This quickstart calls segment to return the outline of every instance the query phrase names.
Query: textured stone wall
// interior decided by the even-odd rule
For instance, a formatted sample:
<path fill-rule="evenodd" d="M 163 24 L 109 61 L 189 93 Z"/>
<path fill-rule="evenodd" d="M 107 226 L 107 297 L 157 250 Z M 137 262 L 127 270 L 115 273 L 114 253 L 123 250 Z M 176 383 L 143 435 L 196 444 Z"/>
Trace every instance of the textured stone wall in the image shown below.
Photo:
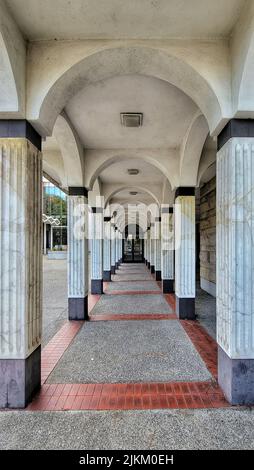
<path fill-rule="evenodd" d="M 201 287 L 212 295 L 216 296 L 216 177 L 214 177 L 200 189 L 200 279 Z"/>

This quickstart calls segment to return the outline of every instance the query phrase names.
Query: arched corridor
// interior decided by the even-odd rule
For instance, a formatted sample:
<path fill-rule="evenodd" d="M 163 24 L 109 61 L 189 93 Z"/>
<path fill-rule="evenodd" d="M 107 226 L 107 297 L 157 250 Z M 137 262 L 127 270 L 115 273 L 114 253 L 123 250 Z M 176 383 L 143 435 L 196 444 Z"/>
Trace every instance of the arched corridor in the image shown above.
<path fill-rule="evenodd" d="M 254 9 L 252 0 L 167 0 L 131 2 L 111 0 L 102 8 L 99 1 L 67 0 L 0 0 L 0 403 L 0 409 L 59 410 L 116 410 L 222 408 L 254 405 L 254 331 L 253 260 L 254 137 L 252 75 Z"/>

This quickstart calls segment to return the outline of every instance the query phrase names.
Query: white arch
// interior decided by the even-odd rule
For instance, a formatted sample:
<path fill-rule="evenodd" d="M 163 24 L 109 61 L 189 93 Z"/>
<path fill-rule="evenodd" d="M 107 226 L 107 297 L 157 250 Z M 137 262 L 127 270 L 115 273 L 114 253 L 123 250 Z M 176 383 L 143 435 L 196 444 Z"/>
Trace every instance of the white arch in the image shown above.
<path fill-rule="evenodd" d="M 121 192 L 126 190 L 135 191 L 141 191 L 146 193 L 151 196 L 151 197 L 155 202 L 158 206 L 160 204 L 158 196 L 155 193 L 145 186 L 141 185 L 116 185 L 118 186 L 104 194 L 105 208 L 108 205 L 110 200 L 117 194 Z M 131 204 L 131 201 L 128 202 Z"/>
<path fill-rule="evenodd" d="M 63 49 L 58 50 L 59 56 L 55 58 L 57 65 L 49 61 L 45 62 L 47 71 L 37 65 L 37 70 L 32 69 L 29 75 L 29 91 L 27 105 L 28 117 L 41 132 L 50 134 L 58 114 L 63 110 L 69 100 L 87 84 L 123 74 L 138 74 L 155 77 L 168 82 L 180 89 L 194 101 L 206 117 L 211 133 L 219 124 L 229 105 L 221 102 L 224 99 L 220 89 L 220 100 L 215 92 L 216 84 L 211 85 L 212 73 L 210 81 L 203 71 L 199 71 L 197 62 L 193 59 L 190 66 L 188 54 L 183 55 L 181 49 L 172 48 L 166 49 L 161 46 L 148 47 L 138 43 L 127 46 L 126 42 L 119 47 L 119 43 L 113 48 L 112 44 L 95 47 L 91 50 L 70 50 L 65 45 L 65 55 Z M 50 51 L 46 51 L 48 59 Z M 41 56 L 46 60 L 42 51 Z"/>
<path fill-rule="evenodd" d="M 56 139 L 60 148 L 64 164 L 65 176 L 65 185 L 68 187 L 74 186 L 79 187 L 84 185 L 84 175 L 83 164 L 84 166 L 83 150 L 78 138 L 68 119 L 66 115 L 62 114 L 57 117 L 53 131 L 53 135 Z"/>
<path fill-rule="evenodd" d="M 196 186 L 197 182 L 197 178 L 200 159 L 203 147 L 206 139 L 209 132 L 207 121 L 201 113 L 197 113 L 194 117 L 191 123 L 187 132 L 181 148 L 180 167 L 180 186 Z"/>
<path fill-rule="evenodd" d="M 157 168 L 168 180 L 172 188 L 175 184 L 173 177 L 173 172 L 171 173 L 173 166 L 170 161 L 174 164 L 176 153 L 170 149 L 165 151 L 163 155 L 151 149 L 145 150 L 141 149 L 131 153 L 127 150 L 103 150 L 105 151 L 91 150 L 86 153 L 86 167 L 85 184 L 87 188 L 92 188 L 95 180 L 97 179 L 104 170 L 115 163 L 128 160 L 129 161 L 133 158 L 142 160 Z"/>

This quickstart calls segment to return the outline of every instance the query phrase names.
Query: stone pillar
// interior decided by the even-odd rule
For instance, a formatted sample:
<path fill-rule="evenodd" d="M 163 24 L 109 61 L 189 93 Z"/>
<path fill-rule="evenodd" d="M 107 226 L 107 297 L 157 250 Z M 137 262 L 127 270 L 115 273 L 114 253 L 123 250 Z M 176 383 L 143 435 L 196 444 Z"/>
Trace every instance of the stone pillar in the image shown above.
<path fill-rule="evenodd" d="M 92 238 L 91 243 L 91 294 L 103 294 L 103 234 L 103 230 L 104 226 L 103 222 L 104 220 L 102 207 L 91 207 L 92 213 L 91 222 L 92 226 L 91 235 Z"/>
<path fill-rule="evenodd" d="M 155 261 L 155 277 L 157 281 L 161 281 L 161 219 L 162 218 L 159 217 L 155 218 L 155 230 L 154 228 L 155 236 L 154 245 L 155 253 L 154 257 Z"/>
<path fill-rule="evenodd" d="M 155 249 L 154 230 L 154 223 L 151 223 L 150 230 L 150 267 L 151 273 L 155 273 Z"/>
<path fill-rule="evenodd" d="M 117 270 L 119 266 L 119 232 L 117 226 L 115 229 L 115 269 Z"/>
<path fill-rule="evenodd" d="M 115 224 L 113 223 L 111 223 L 111 274 L 114 275 L 115 273 L 116 253 L 116 249 L 115 236 Z"/>
<path fill-rule="evenodd" d="M 195 282 L 195 263 L 196 265 L 195 253 L 195 188 L 189 187 L 181 187 L 176 190 L 175 199 L 175 282 L 176 308 L 177 314 L 180 319 L 195 319 L 195 293 L 196 289 Z"/>
<path fill-rule="evenodd" d="M 0 264 L 0 408 L 25 408 L 40 388 L 41 382 L 41 340 L 42 318 L 42 254 L 41 250 L 42 232 L 42 175 L 41 138 L 28 122 L 24 120 L 6 121 L 0 121 Z"/>
<path fill-rule="evenodd" d="M 106 281 L 110 282 L 111 280 L 111 228 L 111 217 L 104 217 L 104 230 L 103 251 L 103 280 Z"/>
<path fill-rule="evenodd" d="M 162 207 L 161 214 L 161 241 L 162 245 L 161 256 L 162 280 L 162 287 L 163 293 L 174 293 L 174 231 L 173 212 L 173 208 L 167 207 Z"/>
<path fill-rule="evenodd" d="M 254 120 L 235 120 L 229 122 L 218 138 L 217 173 L 217 275 L 216 283 L 217 297 L 217 331 L 218 353 L 218 377 L 219 383 L 230 403 L 236 405 L 254 405 L 254 243 L 253 239 L 254 235 Z"/>
<path fill-rule="evenodd" d="M 144 259 L 146 265 L 147 263 L 147 232 L 145 232 L 144 235 Z"/>
<path fill-rule="evenodd" d="M 88 320 L 88 238 L 88 207 L 87 190 L 83 187 L 69 187 L 68 206 L 68 310 L 69 320 Z"/>
<path fill-rule="evenodd" d="M 150 241 L 151 231 L 150 227 L 148 227 L 147 232 L 147 266 L 149 270 L 150 268 L 150 248 L 151 246 Z"/>
<path fill-rule="evenodd" d="M 120 230 L 119 231 L 119 266 L 122 262 L 122 255 L 123 257 L 122 250 L 122 234 Z"/>

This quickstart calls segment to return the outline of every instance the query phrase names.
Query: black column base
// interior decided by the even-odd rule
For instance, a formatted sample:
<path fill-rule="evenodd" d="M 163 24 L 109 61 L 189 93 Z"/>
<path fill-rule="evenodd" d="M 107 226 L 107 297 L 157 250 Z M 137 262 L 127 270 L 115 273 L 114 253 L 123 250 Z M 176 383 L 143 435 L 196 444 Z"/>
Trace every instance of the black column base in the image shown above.
<path fill-rule="evenodd" d="M 162 280 L 162 289 L 163 293 L 167 294 L 168 293 L 173 293 L 174 291 L 174 280 L 164 280 L 166 279 Z"/>
<path fill-rule="evenodd" d="M 111 282 L 111 271 L 103 271 L 103 281 L 107 282 Z"/>
<path fill-rule="evenodd" d="M 231 359 L 222 348 L 218 345 L 218 382 L 223 391 L 226 398 L 232 405 L 254 405 L 254 359 Z"/>
<path fill-rule="evenodd" d="M 146 266 L 148 263 L 146 259 L 145 262 Z"/>
<path fill-rule="evenodd" d="M 114 275 L 115 273 L 115 266 L 111 266 L 111 274 Z"/>
<path fill-rule="evenodd" d="M 195 298 L 178 298 L 176 295 L 176 313 L 179 318 L 180 319 L 196 320 L 195 309 Z"/>
<path fill-rule="evenodd" d="M 115 270 L 118 270 L 119 264 L 117 261 L 115 265 Z"/>
<path fill-rule="evenodd" d="M 161 281 L 161 271 L 155 271 L 155 277 L 156 281 Z"/>
<path fill-rule="evenodd" d="M 150 262 L 147 262 L 147 266 L 150 271 Z"/>
<path fill-rule="evenodd" d="M 0 408 L 10 408 L 14 409 L 19 408 L 25 408 L 32 400 L 35 394 L 40 390 L 41 384 L 41 345 L 26 359 L 1 359 L 0 362 Z"/>
<path fill-rule="evenodd" d="M 91 294 L 94 295 L 99 294 L 99 295 L 103 294 L 103 280 L 101 279 L 97 280 L 91 280 Z"/>
<path fill-rule="evenodd" d="M 80 321 L 89 320 L 88 309 L 88 296 L 84 297 L 86 298 L 69 298 L 68 301 L 68 316 L 70 321 Z"/>
<path fill-rule="evenodd" d="M 154 265 L 150 265 L 150 269 L 152 274 L 156 273 L 155 272 L 155 269 Z"/>

